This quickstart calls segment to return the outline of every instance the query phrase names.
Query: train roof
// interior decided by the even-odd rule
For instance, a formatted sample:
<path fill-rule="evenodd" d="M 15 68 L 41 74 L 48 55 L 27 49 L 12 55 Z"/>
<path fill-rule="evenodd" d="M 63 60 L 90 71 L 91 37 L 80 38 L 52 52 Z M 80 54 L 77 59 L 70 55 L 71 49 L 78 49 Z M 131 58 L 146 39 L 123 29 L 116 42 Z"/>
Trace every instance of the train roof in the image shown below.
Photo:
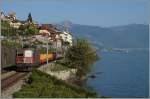
<path fill-rule="evenodd" d="M 23 51 L 27 50 L 37 51 L 39 49 L 31 48 L 19 48 L 15 50 L 18 52 L 25 52 Z"/>

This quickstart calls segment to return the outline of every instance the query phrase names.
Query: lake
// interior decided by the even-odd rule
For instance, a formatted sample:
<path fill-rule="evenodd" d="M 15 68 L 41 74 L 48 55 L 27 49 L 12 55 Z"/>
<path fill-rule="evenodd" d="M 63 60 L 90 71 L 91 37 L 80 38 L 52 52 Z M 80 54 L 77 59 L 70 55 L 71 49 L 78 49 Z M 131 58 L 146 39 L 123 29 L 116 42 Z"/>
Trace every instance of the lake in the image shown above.
<path fill-rule="evenodd" d="M 101 60 L 96 62 L 93 67 L 92 70 L 91 74 L 96 73 L 102 72 L 101 74 L 97 74 L 95 79 L 89 78 L 87 81 L 87 85 L 96 91 L 99 95 L 108 96 L 115 98 L 119 97 L 122 98 L 142 97 L 148 97 L 149 95 L 149 54 L 148 49 L 146 50 L 129 50 L 129 52 L 128 53 L 110 52 L 97 52 L 101 55 L 102 59 Z"/>

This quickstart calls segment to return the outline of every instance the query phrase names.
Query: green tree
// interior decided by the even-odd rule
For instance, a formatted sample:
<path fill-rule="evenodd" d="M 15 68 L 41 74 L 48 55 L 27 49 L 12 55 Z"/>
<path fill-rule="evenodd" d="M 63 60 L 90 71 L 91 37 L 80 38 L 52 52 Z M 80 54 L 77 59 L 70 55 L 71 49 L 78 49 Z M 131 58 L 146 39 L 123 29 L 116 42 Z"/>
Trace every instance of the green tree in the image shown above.
<path fill-rule="evenodd" d="M 2 35 L 9 38 L 12 37 L 16 36 L 17 32 L 17 29 L 14 28 L 10 26 L 9 22 L 5 21 L 1 21 L 1 31 Z"/>
<path fill-rule="evenodd" d="M 91 70 L 91 67 L 96 60 L 98 60 L 98 57 L 95 50 L 91 45 L 88 40 L 84 39 L 78 39 L 74 42 L 73 46 L 70 47 L 66 53 L 66 54 L 65 58 L 67 62 L 69 65 L 70 66 L 76 68 L 77 68 L 77 75 L 78 79 L 80 79 L 81 81 L 82 77 L 85 77 L 87 73 Z"/>
<path fill-rule="evenodd" d="M 27 27 L 28 26 L 21 25 L 18 29 L 18 33 L 20 36 L 24 36 L 25 34 L 25 30 Z"/>
<path fill-rule="evenodd" d="M 23 25 L 25 26 L 20 26 L 18 30 L 19 32 L 18 31 L 19 35 L 23 36 L 27 36 L 36 35 L 34 34 L 38 33 L 38 29 L 32 25 Z"/>
<path fill-rule="evenodd" d="M 30 22 L 32 22 L 32 18 L 31 13 L 29 13 L 27 21 Z"/>
<path fill-rule="evenodd" d="M 38 33 L 38 29 L 36 27 L 29 25 L 28 28 L 25 29 L 25 35 L 29 36 L 34 35 L 37 33 Z"/>

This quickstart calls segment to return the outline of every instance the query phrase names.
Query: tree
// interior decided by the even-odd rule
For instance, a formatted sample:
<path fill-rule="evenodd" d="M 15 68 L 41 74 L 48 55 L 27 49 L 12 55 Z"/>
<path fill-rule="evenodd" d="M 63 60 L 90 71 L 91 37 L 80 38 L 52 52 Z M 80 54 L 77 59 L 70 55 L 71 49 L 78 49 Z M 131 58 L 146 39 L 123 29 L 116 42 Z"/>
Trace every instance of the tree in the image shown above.
<path fill-rule="evenodd" d="M 27 21 L 32 23 L 32 18 L 31 13 L 29 13 Z"/>
<path fill-rule="evenodd" d="M 69 65 L 70 66 L 76 68 L 77 68 L 77 75 L 78 79 L 80 79 L 81 81 L 82 77 L 86 76 L 86 75 L 91 69 L 91 67 L 96 60 L 98 60 L 98 56 L 97 56 L 96 52 L 89 42 L 88 40 L 84 39 L 78 39 L 74 42 L 73 46 L 70 47 L 67 51 L 65 57 L 66 60 Z"/>
<path fill-rule="evenodd" d="M 34 34 L 38 33 L 38 29 L 36 27 L 29 25 L 31 26 L 29 26 L 25 29 L 25 33 L 27 36 L 36 35 Z"/>
<path fill-rule="evenodd" d="M 10 38 L 16 36 L 17 29 L 14 28 L 10 26 L 10 24 L 6 21 L 2 21 L 1 24 L 1 29 L 2 35 L 7 37 Z"/>
<path fill-rule="evenodd" d="M 19 35 L 23 36 L 27 36 L 36 35 L 34 34 L 38 33 L 38 29 L 35 27 L 31 25 L 23 25 L 25 26 L 20 26 L 18 30 L 19 31 Z"/>

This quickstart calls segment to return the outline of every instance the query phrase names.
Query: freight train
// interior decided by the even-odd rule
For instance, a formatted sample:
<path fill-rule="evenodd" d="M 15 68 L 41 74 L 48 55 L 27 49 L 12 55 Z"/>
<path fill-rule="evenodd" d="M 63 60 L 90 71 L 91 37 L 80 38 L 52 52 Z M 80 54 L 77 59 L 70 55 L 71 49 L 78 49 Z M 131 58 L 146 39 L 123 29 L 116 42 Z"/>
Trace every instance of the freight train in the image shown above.
<path fill-rule="evenodd" d="M 56 58 L 56 53 L 49 52 L 47 55 L 46 53 L 44 54 L 39 52 L 39 50 L 35 49 L 27 48 L 25 49 L 20 49 L 16 51 L 16 68 L 17 66 L 16 70 L 19 71 L 30 71 L 34 68 L 36 68 L 41 65 L 47 62 L 47 57 L 49 62 L 50 61 L 56 60 L 57 56 Z"/>

